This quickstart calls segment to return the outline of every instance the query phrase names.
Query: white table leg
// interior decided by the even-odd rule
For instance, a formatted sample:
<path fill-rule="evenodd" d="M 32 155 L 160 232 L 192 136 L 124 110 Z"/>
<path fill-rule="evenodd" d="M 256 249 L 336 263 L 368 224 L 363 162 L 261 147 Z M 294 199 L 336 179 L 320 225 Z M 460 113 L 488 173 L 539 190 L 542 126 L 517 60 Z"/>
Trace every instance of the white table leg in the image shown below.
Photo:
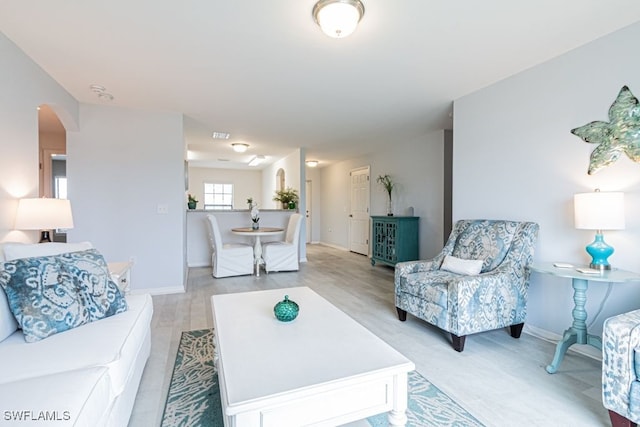
<path fill-rule="evenodd" d="M 389 425 L 401 427 L 406 425 L 407 421 L 407 417 L 406 412 L 408 404 L 408 377 L 406 372 L 395 376 L 394 379 L 393 404 L 393 409 L 389 412 L 388 417 Z"/>
<path fill-rule="evenodd" d="M 259 277 L 260 275 L 260 265 L 263 263 L 262 258 L 262 251 L 261 240 L 259 235 L 255 235 L 254 254 L 254 259 L 256 272 L 256 276 Z"/>

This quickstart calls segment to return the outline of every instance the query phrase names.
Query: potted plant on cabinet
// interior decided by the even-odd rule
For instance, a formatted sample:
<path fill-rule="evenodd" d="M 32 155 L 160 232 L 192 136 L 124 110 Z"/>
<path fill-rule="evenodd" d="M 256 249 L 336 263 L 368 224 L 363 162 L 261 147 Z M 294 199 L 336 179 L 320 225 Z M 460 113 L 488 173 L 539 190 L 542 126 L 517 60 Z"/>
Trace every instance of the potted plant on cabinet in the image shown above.
<path fill-rule="evenodd" d="M 192 210 L 196 208 L 198 201 L 193 195 L 189 194 L 188 195 L 188 209 L 190 209 Z"/>
<path fill-rule="evenodd" d="M 299 198 L 297 191 L 291 187 L 288 187 L 283 190 L 277 190 L 273 199 L 274 201 L 283 203 L 283 209 L 295 209 Z"/>
<path fill-rule="evenodd" d="M 378 183 L 383 186 L 388 195 L 387 216 L 393 216 L 392 199 L 392 191 L 394 187 L 394 184 L 391 178 L 388 174 L 380 175 L 376 178 Z"/>

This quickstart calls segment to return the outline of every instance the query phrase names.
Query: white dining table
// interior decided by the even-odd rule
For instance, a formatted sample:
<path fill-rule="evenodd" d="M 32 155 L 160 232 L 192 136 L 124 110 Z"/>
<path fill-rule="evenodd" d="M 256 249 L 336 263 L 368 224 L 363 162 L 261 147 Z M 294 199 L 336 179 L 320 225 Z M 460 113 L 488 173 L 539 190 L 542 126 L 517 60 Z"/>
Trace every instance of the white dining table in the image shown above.
<path fill-rule="evenodd" d="M 260 276 L 260 265 L 264 265 L 264 260 L 262 257 L 262 249 L 261 236 L 271 236 L 278 235 L 284 232 L 284 228 L 272 227 L 261 227 L 257 229 L 254 229 L 250 227 L 241 227 L 237 228 L 232 228 L 231 231 L 233 234 L 245 236 L 249 236 L 254 238 L 254 261 L 257 278 Z"/>

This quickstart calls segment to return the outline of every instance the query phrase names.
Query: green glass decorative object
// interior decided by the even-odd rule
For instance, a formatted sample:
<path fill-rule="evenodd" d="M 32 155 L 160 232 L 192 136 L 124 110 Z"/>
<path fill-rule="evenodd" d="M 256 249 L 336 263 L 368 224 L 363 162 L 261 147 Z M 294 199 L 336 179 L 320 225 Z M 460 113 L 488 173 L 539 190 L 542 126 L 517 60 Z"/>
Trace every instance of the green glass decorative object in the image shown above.
<path fill-rule="evenodd" d="M 299 312 L 299 308 L 298 304 L 291 300 L 289 300 L 289 296 L 285 294 L 284 300 L 277 303 L 274 308 L 274 313 L 276 318 L 280 321 L 284 322 L 288 322 L 294 320 L 297 316 Z"/>
<path fill-rule="evenodd" d="M 591 154 L 588 174 L 591 175 L 614 162 L 624 153 L 634 162 L 640 162 L 640 108 L 638 100 L 631 92 L 627 86 L 623 86 L 609 110 L 609 122 L 595 121 L 571 130 L 573 134 L 583 139 L 585 142 L 599 144 Z"/>

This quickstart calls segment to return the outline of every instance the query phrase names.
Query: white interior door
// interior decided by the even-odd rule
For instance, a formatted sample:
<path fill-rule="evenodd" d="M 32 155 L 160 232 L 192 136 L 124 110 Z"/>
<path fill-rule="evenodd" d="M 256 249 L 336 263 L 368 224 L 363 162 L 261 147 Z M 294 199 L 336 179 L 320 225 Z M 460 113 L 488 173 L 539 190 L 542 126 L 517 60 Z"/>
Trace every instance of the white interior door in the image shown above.
<path fill-rule="evenodd" d="M 312 223 L 312 181 L 308 180 L 306 182 L 306 243 L 311 243 L 312 237 L 312 229 L 311 231 Z"/>
<path fill-rule="evenodd" d="M 370 168 L 368 167 L 352 170 L 350 173 L 351 178 L 350 183 L 351 205 L 349 217 L 350 251 L 365 255 L 369 255 L 369 229 L 370 179 Z"/>

